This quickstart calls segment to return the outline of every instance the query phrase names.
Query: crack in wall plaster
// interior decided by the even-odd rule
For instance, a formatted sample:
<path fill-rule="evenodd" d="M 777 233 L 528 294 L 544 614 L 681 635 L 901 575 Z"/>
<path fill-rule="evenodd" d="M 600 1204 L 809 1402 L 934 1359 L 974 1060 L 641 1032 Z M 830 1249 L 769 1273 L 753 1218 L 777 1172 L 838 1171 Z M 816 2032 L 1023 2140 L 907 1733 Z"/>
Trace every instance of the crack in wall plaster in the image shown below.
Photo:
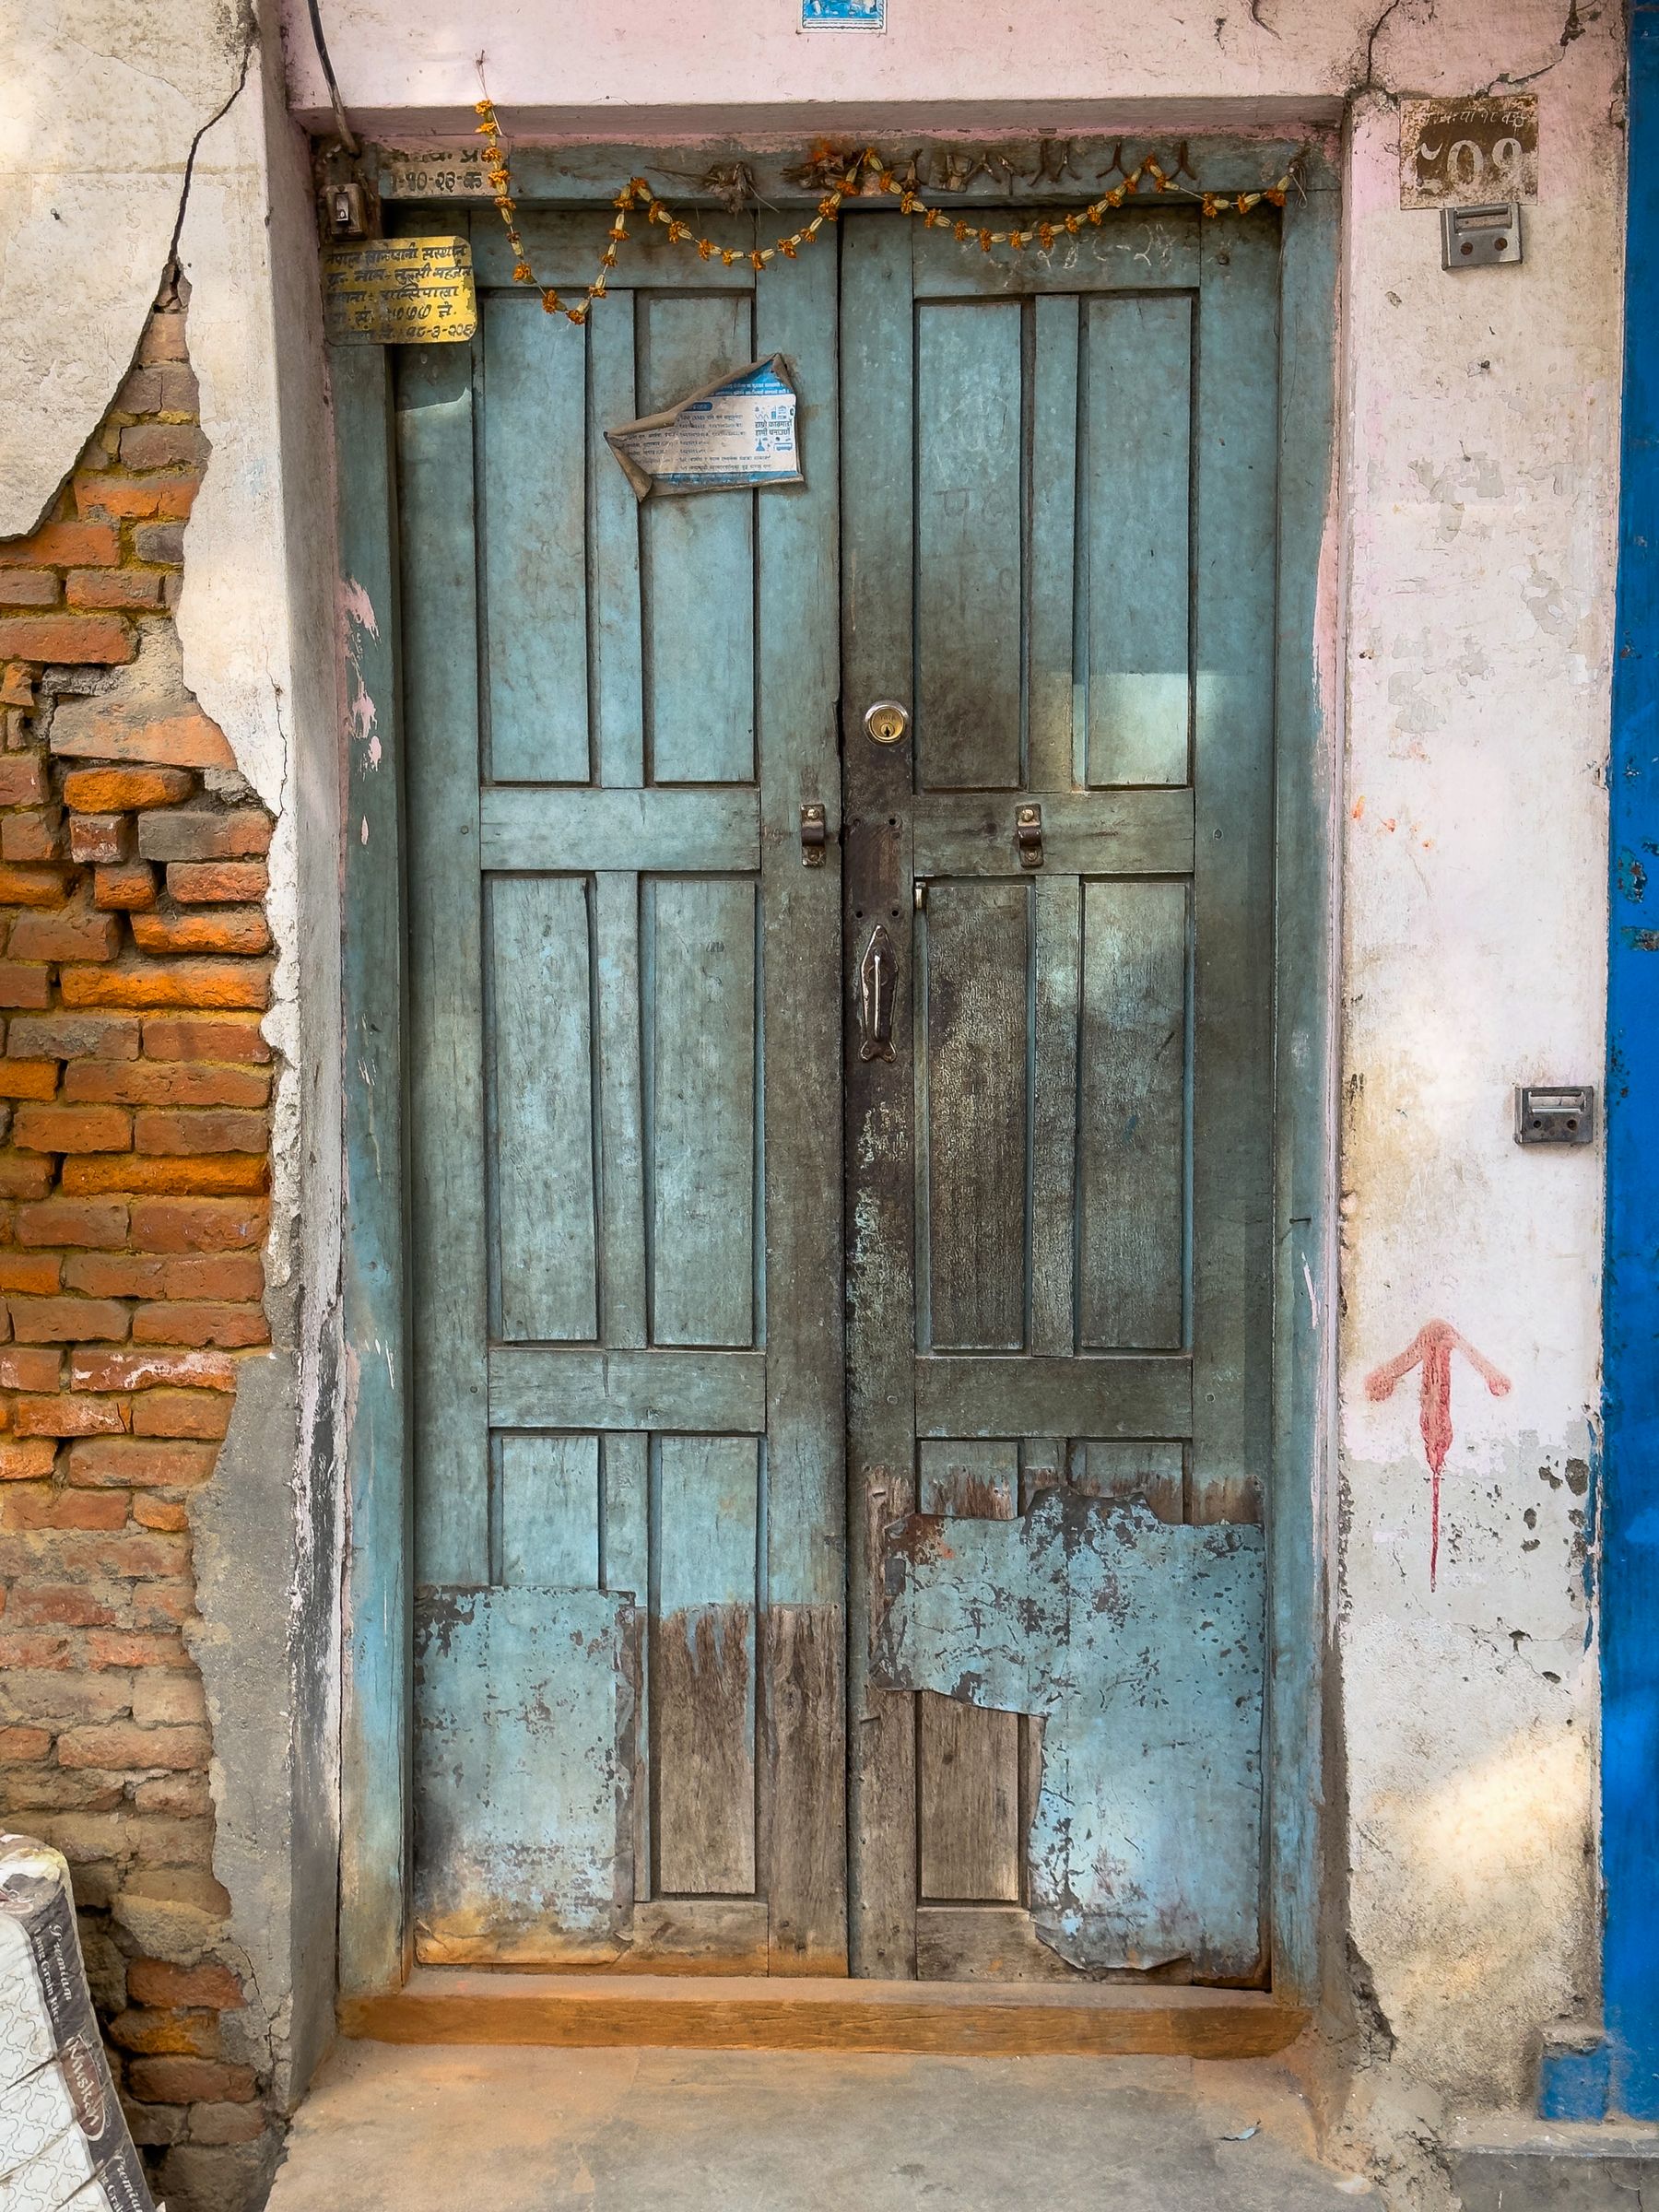
<path fill-rule="evenodd" d="M 196 147 L 244 84 L 258 28 L 247 0 L 234 13 L 203 0 L 157 0 L 137 10 L 123 0 L 82 0 L 73 33 L 52 14 L 43 25 L 21 0 L 0 0 L 0 47 L 10 65 L 0 82 L 0 278 L 8 300 L 8 348 L 0 360 L 0 537 L 30 535 L 61 494 L 79 453 L 135 359 L 137 344 L 158 288 L 142 271 L 165 270 L 176 245 Z"/>
<path fill-rule="evenodd" d="M 242 11 L 244 28 L 242 48 L 237 83 L 217 111 L 203 122 L 193 136 L 186 157 L 177 212 L 169 245 L 168 264 L 175 263 L 187 210 L 196 159 L 204 139 L 229 113 L 246 88 L 258 35 L 257 24 L 251 6 L 244 5 Z"/>
<path fill-rule="evenodd" d="M 1571 44 L 1584 34 L 1587 26 L 1599 19 L 1600 7 L 1589 7 L 1582 13 L 1578 0 L 1569 0 L 1566 20 L 1559 40 L 1559 52 L 1539 68 L 1520 76 L 1501 73 L 1486 87 L 1487 92 L 1491 93 L 1500 87 L 1510 89 L 1517 89 L 1536 82 L 1559 66 Z"/>
<path fill-rule="evenodd" d="M 1388 0 L 1388 4 L 1369 29 L 1366 40 L 1363 76 L 1349 87 L 1350 95 L 1356 97 L 1367 91 L 1386 89 L 1379 85 L 1375 75 L 1374 57 L 1377 41 L 1382 31 L 1405 0 Z M 1433 18 L 1433 4 L 1430 0 L 1429 18 Z"/>

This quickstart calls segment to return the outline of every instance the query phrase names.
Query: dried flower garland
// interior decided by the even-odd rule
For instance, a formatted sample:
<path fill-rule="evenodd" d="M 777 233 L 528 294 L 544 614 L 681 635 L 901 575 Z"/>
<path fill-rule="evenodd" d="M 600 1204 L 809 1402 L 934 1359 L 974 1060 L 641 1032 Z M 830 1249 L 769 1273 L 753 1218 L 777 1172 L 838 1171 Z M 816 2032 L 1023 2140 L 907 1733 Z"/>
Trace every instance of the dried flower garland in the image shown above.
<path fill-rule="evenodd" d="M 545 312 L 563 313 L 575 325 L 585 323 L 594 304 L 604 297 L 628 233 L 627 215 L 642 206 L 648 223 L 664 226 L 668 241 L 729 267 L 743 260 L 759 272 L 778 256 L 793 260 L 840 212 L 847 197 L 872 191 L 898 196 L 901 211 L 988 254 L 999 245 L 1019 253 L 1033 245 L 1048 253 L 1063 232 L 1074 237 L 1135 196 L 1144 179 L 1155 192 L 1197 205 L 1203 217 L 1248 212 L 1264 201 L 1282 208 L 1294 181 L 1294 169 L 1265 188 L 1230 194 L 1183 186 L 1150 154 L 1124 175 L 1120 182 L 1083 208 L 999 229 L 979 225 L 932 206 L 873 147 L 822 162 L 826 190 L 811 220 L 770 246 L 747 251 L 721 246 L 676 215 L 641 177 L 631 178 L 611 201 L 616 213 L 598 270 L 580 299 L 569 300 L 536 277 L 519 230 L 509 161 L 494 105 L 486 88 L 476 107 L 478 135 L 488 140 L 487 172 L 513 253 L 512 280 L 537 290 Z"/>

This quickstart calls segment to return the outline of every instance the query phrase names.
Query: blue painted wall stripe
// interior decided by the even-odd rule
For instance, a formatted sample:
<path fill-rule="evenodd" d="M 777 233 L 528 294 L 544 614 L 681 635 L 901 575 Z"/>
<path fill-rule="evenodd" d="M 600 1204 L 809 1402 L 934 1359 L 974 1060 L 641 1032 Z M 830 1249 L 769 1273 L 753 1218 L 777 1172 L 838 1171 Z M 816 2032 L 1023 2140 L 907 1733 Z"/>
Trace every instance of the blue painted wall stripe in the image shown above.
<path fill-rule="evenodd" d="M 1659 0 L 1637 0 L 1630 16 L 1628 243 L 1622 484 L 1610 774 L 1611 875 L 1605 1328 L 1602 1669 L 1603 1697 L 1603 1865 L 1606 1891 L 1605 1994 L 1613 2110 L 1644 2119 L 1659 2118 Z"/>

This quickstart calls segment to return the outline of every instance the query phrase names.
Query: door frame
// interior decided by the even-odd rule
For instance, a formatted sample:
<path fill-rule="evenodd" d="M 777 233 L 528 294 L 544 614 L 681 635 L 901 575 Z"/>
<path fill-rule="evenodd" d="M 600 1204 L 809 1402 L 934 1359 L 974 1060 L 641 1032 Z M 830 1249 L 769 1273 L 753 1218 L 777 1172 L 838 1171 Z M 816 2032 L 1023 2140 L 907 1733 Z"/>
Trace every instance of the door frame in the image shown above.
<path fill-rule="evenodd" d="M 1269 1555 L 1266 1897 L 1273 1994 L 1288 2003 L 1319 2004 L 1327 1881 L 1335 1864 L 1324 1743 L 1335 1378 L 1339 736 L 1334 624 L 1320 619 L 1330 605 L 1336 510 L 1335 334 L 1339 207 L 1336 138 L 1324 131 L 1299 141 L 1219 135 L 1188 139 L 1188 159 L 1207 190 L 1259 191 L 1296 159 L 1300 181 L 1281 216 L 1278 540 L 1276 664 L 1274 1446 L 1267 1510 Z M 412 1458 L 406 1379 L 408 1371 L 406 854 L 396 498 L 390 354 L 379 347 L 328 347 L 337 467 L 341 741 L 346 757 L 343 966 L 345 1211 L 342 1307 L 346 1386 L 338 1983 L 343 1998 L 392 1994 L 412 1969 Z M 520 205 L 589 209 L 667 158 L 664 194 L 684 209 L 719 204 L 683 182 L 688 171 L 746 160 L 767 203 L 812 205 L 822 187 L 787 177 L 804 149 L 758 152 L 739 139 L 692 148 L 621 146 L 526 150 L 513 158 Z M 982 173 L 946 205 L 1081 204 L 1100 190 L 1090 161 L 1120 150 L 1113 138 L 1072 142 L 1082 182 L 1043 171 L 1053 143 L 986 132 L 974 147 L 999 147 L 1041 190 L 995 186 Z M 1121 143 L 1125 164 L 1169 145 L 1161 138 Z M 433 202 L 437 226 L 457 203 Z"/>

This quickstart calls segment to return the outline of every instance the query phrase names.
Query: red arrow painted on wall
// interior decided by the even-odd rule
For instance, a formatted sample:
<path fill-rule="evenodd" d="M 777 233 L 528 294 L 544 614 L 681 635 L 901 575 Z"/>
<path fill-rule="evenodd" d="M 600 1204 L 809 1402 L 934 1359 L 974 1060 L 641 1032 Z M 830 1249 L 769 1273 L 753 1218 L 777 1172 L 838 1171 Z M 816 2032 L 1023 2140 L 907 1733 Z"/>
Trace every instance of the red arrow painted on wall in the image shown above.
<path fill-rule="evenodd" d="M 1376 1368 L 1366 1379 L 1367 1394 L 1375 1402 L 1386 1401 L 1404 1376 L 1420 1366 L 1419 1426 L 1431 1478 L 1430 1589 L 1435 1587 L 1438 1567 L 1441 1480 L 1442 1468 L 1453 1437 L 1451 1414 L 1453 1350 L 1460 1351 L 1486 1382 L 1494 1398 L 1509 1394 L 1511 1380 L 1448 1323 L 1438 1319 L 1429 1321 L 1401 1352 Z"/>

